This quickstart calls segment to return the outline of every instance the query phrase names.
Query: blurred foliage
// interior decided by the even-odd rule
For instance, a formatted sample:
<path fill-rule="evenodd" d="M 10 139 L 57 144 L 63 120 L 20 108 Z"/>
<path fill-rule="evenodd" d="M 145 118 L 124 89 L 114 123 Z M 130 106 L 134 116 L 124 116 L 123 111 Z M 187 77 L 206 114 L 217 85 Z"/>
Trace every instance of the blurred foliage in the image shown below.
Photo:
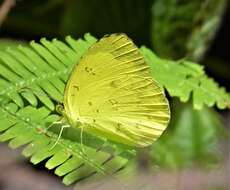
<path fill-rule="evenodd" d="M 222 16 L 227 4 L 227 0 L 196 0 L 192 1 L 178 0 L 156 0 L 153 5 L 152 12 L 153 19 L 152 20 L 152 38 L 153 44 L 155 49 L 158 54 L 164 57 L 178 59 L 186 56 L 189 60 L 199 61 L 203 57 L 209 46 L 220 24 Z"/>
<path fill-rule="evenodd" d="M 65 8 L 63 16 L 60 27 L 62 34 L 65 35 L 69 34 L 80 35 L 84 34 L 86 30 L 96 35 L 102 36 L 107 33 L 116 33 L 123 32 L 129 34 L 132 38 L 137 38 L 142 36 L 144 30 L 148 30 L 148 22 L 150 15 L 148 11 L 146 11 L 151 4 L 150 0 L 143 1 L 137 0 L 99 0 L 101 1 L 93 0 L 70 0 L 65 3 Z"/>
<path fill-rule="evenodd" d="M 192 109 L 192 104 L 181 104 L 174 100 L 174 104 L 172 106 L 172 120 L 170 125 L 167 131 L 163 135 L 153 146 L 151 152 L 152 161 L 154 165 L 159 165 L 163 167 L 169 168 L 176 169 L 187 167 L 191 167 L 197 165 L 204 167 L 210 167 L 214 165 L 218 164 L 221 158 L 221 153 L 219 150 L 219 142 L 221 135 L 223 136 L 224 129 L 222 127 L 219 116 L 213 109 L 209 109 L 205 108 L 201 111 L 195 110 Z"/>
<path fill-rule="evenodd" d="M 123 32 L 127 34 L 139 44 L 150 45 L 150 38 L 152 38 L 153 47 L 158 55 L 165 57 L 176 59 L 187 56 L 190 60 L 199 61 L 207 50 L 220 24 L 223 13 L 227 4 L 227 0 L 197 0 L 193 1 L 177 0 L 148 0 L 144 1 L 138 0 L 65 0 L 37 0 L 31 1 L 26 0 L 20 1 L 10 14 L 4 25 L 3 30 L 10 31 L 16 35 L 25 34 L 30 38 L 37 35 L 49 37 L 63 37 L 70 34 L 77 37 L 82 36 L 84 33 L 89 32 L 100 37 L 107 33 Z"/>

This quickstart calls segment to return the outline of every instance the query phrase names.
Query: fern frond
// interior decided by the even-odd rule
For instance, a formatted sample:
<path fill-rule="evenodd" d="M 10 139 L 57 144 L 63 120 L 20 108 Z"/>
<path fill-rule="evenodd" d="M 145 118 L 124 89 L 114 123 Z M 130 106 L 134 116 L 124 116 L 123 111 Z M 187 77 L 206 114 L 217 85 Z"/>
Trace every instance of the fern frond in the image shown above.
<path fill-rule="evenodd" d="M 55 173 L 60 176 L 64 176 L 63 183 L 69 184 L 82 179 L 94 176 L 107 175 L 111 175 L 122 168 L 124 168 L 129 159 L 135 155 L 135 151 L 130 150 L 117 146 L 96 137 L 84 134 L 84 152 L 87 154 L 82 154 L 82 148 L 79 141 L 81 132 L 76 129 L 67 129 L 62 136 L 55 148 L 51 150 L 52 146 L 57 139 L 60 127 L 48 132 L 47 127 L 53 122 L 58 120 L 59 116 L 53 114 L 54 105 L 49 96 L 53 97 L 58 101 L 62 102 L 65 84 L 72 67 L 79 59 L 85 51 L 96 39 L 86 34 L 86 40 L 74 40 L 70 37 L 66 38 L 67 44 L 55 39 L 52 42 L 42 39 L 40 44 L 33 42 L 30 43 L 31 48 L 20 46 L 16 49 L 9 48 L 5 51 L 0 51 L 0 74 L 2 77 L 0 80 L 0 128 L 1 133 L 0 141 L 6 141 L 10 140 L 9 145 L 12 149 L 23 145 L 28 144 L 22 153 L 27 157 L 31 157 L 31 162 L 35 164 L 48 159 L 46 166 L 49 169 L 56 168 Z M 28 87 L 30 90 L 21 90 Z"/>
<path fill-rule="evenodd" d="M 23 107 L 24 103 L 22 97 L 26 99 L 31 105 L 36 106 L 38 102 L 37 99 L 52 110 L 55 108 L 52 102 L 47 96 L 47 94 L 60 102 L 62 101 L 65 84 L 73 65 L 78 62 L 79 59 L 84 52 L 96 39 L 86 34 L 86 41 L 80 39 L 76 41 L 69 37 L 66 39 L 68 46 L 62 42 L 55 39 L 51 42 L 44 39 L 41 40 L 41 44 L 31 42 L 31 48 L 20 46 L 16 49 L 9 48 L 5 51 L 0 51 L 0 74 L 3 78 L 0 83 L 0 96 L 7 96 L 12 99 L 15 103 L 21 107 Z M 33 90 L 30 90 L 19 93 L 24 87 L 28 87 Z"/>
<path fill-rule="evenodd" d="M 162 59 L 158 57 L 150 50 L 144 47 L 141 50 L 150 66 L 153 77 L 163 85 L 172 97 L 179 97 L 182 102 L 187 102 L 192 95 L 194 109 L 202 109 L 204 105 L 211 107 L 215 104 L 218 108 L 222 109 L 226 108 L 230 108 L 230 94 L 226 92 L 223 87 L 219 87 L 217 83 L 213 79 L 208 77 L 205 73 L 202 66 L 195 63 L 183 60 L 179 61 L 179 62 Z"/>
<path fill-rule="evenodd" d="M 47 160 L 46 165 L 48 169 L 55 169 L 55 174 L 64 177 L 63 182 L 68 185 L 85 177 L 96 175 L 108 175 L 114 173 L 125 166 L 128 160 L 128 155 L 122 157 L 121 155 L 112 155 L 111 153 L 104 151 L 100 151 L 94 147 L 84 146 L 85 154 L 82 152 L 80 142 L 74 142 L 68 139 L 62 138 L 55 147 L 51 149 L 57 138 L 57 134 L 51 131 L 47 131 L 47 125 L 57 120 L 59 116 L 51 114 L 50 110 L 44 107 L 40 108 L 35 108 L 31 106 L 20 108 L 14 103 L 10 103 L 0 108 L 0 119 L 1 123 L 0 128 L 0 132 L 3 132 L 0 137 L 0 141 L 9 141 L 9 146 L 12 148 L 17 148 L 23 145 L 27 145 L 23 151 L 23 155 L 27 157 L 31 157 L 31 162 L 36 165 L 42 161 Z M 98 142 L 98 140 L 93 138 L 94 146 L 103 146 L 102 142 Z M 75 138 L 78 138 L 76 131 L 75 133 Z M 71 130 L 71 135 L 75 132 Z"/>

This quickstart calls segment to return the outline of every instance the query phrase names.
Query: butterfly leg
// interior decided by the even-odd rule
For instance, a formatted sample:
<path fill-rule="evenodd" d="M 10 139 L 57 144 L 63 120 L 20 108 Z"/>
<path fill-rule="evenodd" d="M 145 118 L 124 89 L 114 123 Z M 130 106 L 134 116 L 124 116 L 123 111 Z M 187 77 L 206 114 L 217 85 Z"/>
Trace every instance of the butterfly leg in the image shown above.
<path fill-rule="evenodd" d="M 49 125 L 46 129 L 47 131 L 52 127 L 57 124 L 61 124 L 66 123 L 64 118 L 63 117 L 61 118 L 57 121 L 55 121 Z"/>
<path fill-rule="evenodd" d="M 56 121 L 50 124 L 47 128 L 47 130 L 48 130 L 56 124 L 61 124 L 62 123 L 61 119 L 60 121 Z"/>
<path fill-rule="evenodd" d="M 81 150 L 84 155 L 86 155 L 85 150 L 83 146 L 83 125 L 81 128 L 80 136 L 80 140 Z"/>
<path fill-rule="evenodd" d="M 69 125 L 63 125 L 61 128 L 60 132 L 56 141 L 52 147 L 50 149 L 52 150 L 57 144 L 59 140 L 60 139 L 63 132 L 64 128 L 68 128 L 71 126 Z"/>

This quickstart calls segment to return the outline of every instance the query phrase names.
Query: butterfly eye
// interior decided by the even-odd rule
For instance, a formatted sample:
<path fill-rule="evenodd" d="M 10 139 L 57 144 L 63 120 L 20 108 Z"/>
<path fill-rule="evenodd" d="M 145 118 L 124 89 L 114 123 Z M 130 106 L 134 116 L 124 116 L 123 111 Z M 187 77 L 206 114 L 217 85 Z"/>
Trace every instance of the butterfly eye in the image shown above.
<path fill-rule="evenodd" d="M 115 99 L 111 99 L 107 100 L 112 104 L 110 105 L 114 105 L 118 103 Z"/>
<path fill-rule="evenodd" d="M 63 114 L 64 108 L 64 106 L 60 104 L 59 103 L 56 107 L 56 109 L 57 113 L 62 114 Z"/>

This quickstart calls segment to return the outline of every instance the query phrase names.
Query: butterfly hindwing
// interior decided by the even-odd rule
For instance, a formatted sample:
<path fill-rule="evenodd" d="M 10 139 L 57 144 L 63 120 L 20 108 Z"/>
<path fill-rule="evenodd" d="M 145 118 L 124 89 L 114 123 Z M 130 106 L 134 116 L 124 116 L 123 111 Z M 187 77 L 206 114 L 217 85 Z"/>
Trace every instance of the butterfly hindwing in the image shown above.
<path fill-rule="evenodd" d="M 162 89 L 157 82 L 153 80 L 150 74 L 149 67 L 144 60 L 142 55 L 132 41 L 125 34 L 115 34 L 103 38 L 90 47 L 87 52 L 82 58 L 77 66 L 73 70 L 66 87 L 64 98 L 64 103 L 66 115 L 71 123 L 81 122 L 85 126 L 84 130 L 118 142 L 135 146 L 146 146 L 150 144 L 160 136 L 167 126 L 169 119 L 169 106 Z"/>

